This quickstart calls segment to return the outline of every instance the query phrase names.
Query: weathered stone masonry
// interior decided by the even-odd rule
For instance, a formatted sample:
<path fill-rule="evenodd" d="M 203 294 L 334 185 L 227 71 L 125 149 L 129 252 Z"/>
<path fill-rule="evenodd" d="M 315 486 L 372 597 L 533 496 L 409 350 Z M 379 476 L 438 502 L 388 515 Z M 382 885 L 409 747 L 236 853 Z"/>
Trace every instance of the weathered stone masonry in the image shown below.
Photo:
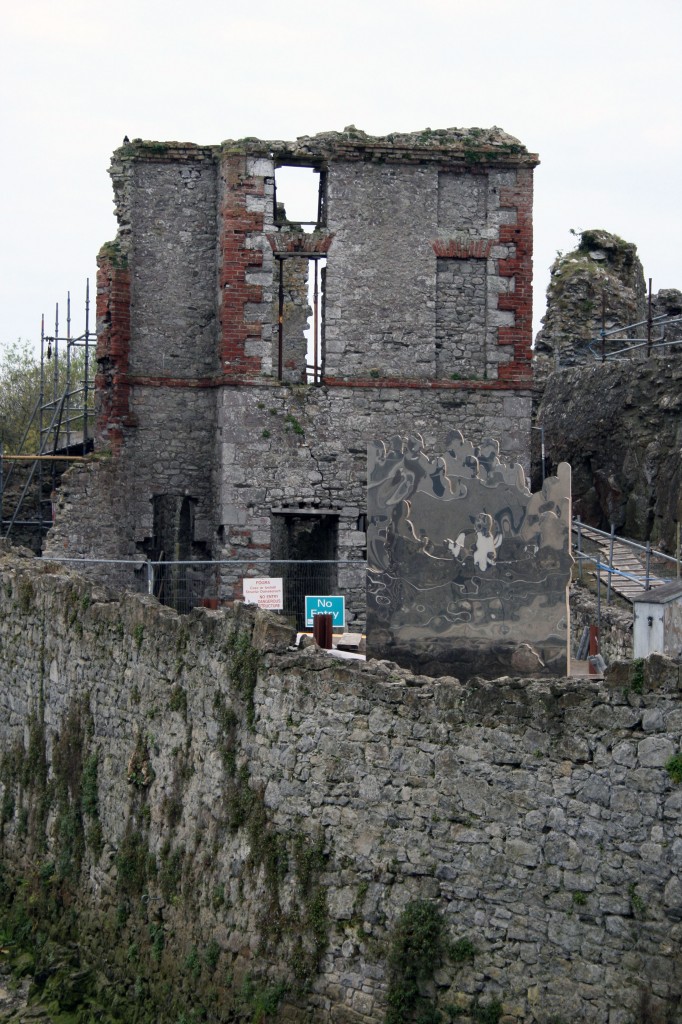
<path fill-rule="evenodd" d="M 247 973 L 260 985 L 288 984 L 279 1019 L 334 1024 L 380 1024 L 386 1011 L 386 941 L 408 900 L 427 900 L 444 915 L 451 940 L 465 939 L 477 948 L 473 962 L 441 964 L 427 993 L 440 1008 L 501 1000 L 508 1024 L 581 1020 L 603 1024 L 629 1024 L 645 1005 L 651 1021 L 680 1019 L 682 919 L 682 791 L 664 767 L 681 748 L 680 665 L 653 658 L 639 674 L 621 663 L 604 683 L 507 679 L 486 683 L 415 677 L 387 663 L 339 663 L 316 651 L 290 652 L 276 620 L 247 609 L 179 615 L 148 598 L 117 599 L 44 561 L 5 557 L 0 562 L 0 742 L 2 758 L 2 862 L 28 877 L 51 861 L 75 888 L 84 947 L 114 982 L 133 943 L 138 951 L 135 970 L 152 984 L 172 980 L 165 1020 L 206 999 L 213 1014 L 227 1012 Z M 96 800 L 77 805 L 78 777 L 60 797 L 58 749 L 62 760 L 71 733 L 83 764 L 96 764 Z M 96 844 L 89 838 L 73 870 L 63 851 L 82 814 L 84 833 L 90 837 L 95 814 L 101 831 Z M 207 965 L 191 974 L 192 951 L 211 949 L 216 982 Z M 44 744 L 49 769 L 44 783 L 21 765 L 40 764 Z M 71 832 L 58 827 L 67 814 Z"/>
<path fill-rule="evenodd" d="M 268 558 L 275 516 L 322 513 L 339 559 L 363 558 L 367 440 L 421 429 L 433 445 L 453 426 L 475 439 L 493 434 L 515 456 L 529 451 L 532 236 L 532 171 L 538 159 L 500 130 L 447 130 L 374 138 L 350 129 L 289 142 L 248 139 L 213 147 L 137 141 L 115 152 L 112 167 L 119 236 L 99 254 L 99 443 L 112 449 L 113 466 L 71 472 L 48 550 L 61 553 L 127 557 L 160 553 L 159 507 L 191 519 L 192 536 L 182 541 L 191 558 Z M 310 234 L 281 218 L 275 190 L 279 165 L 310 167 L 320 175 L 319 221 Z M 302 312 L 305 271 L 312 259 L 326 259 L 320 286 L 320 377 L 316 386 L 306 382 Z M 300 270 L 285 272 L 281 355 L 278 321 L 279 270 L 293 261 Z M 121 513 L 102 530 L 110 503 L 119 502 Z M 356 612 L 363 602 L 357 583 L 337 581 L 356 589 Z"/>

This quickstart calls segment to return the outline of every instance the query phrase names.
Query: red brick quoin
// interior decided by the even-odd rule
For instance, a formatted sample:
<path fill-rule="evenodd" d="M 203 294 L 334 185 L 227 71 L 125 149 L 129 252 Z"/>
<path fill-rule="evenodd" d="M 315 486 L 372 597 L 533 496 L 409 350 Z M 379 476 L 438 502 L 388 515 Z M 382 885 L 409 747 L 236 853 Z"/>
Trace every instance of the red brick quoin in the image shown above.
<path fill-rule="evenodd" d="M 498 345 L 513 345 L 513 358 L 509 363 L 500 366 L 498 372 L 500 380 L 531 382 L 532 306 L 532 210 L 533 188 L 532 170 L 528 168 L 518 168 L 516 188 L 504 188 L 500 190 L 500 207 L 516 209 L 516 224 L 500 226 L 500 242 L 513 245 L 515 249 L 515 256 L 499 260 L 499 272 L 501 276 L 514 277 L 514 291 L 498 295 L 498 309 L 514 311 L 515 321 L 513 326 L 498 328 Z"/>
<path fill-rule="evenodd" d="M 260 286 L 246 284 L 247 271 L 262 267 L 262 253 L 259 249 L 247 247 L 249 238 L 263 232 L 264 218 L 261 212 L 247 210 L 247 196 L 264 197 L 264 179 L 247 175 L 247 158 L 243 155 L 223 157 L 220 170 L 222 196 L 219 218 L 220 278 L 220 353 L 222 370 L 229 377 L 250 376 L 261 372 L 261 361 L 259 357 L 246 354 L 246 342 L 251 339 L 260 340 L 262 336 L 262 323 L 246 321 L 245 306 L 250 303 L 262 303 L 262 290 Z"/>
<path fill-rule="evenodd" d="M 103 250 L 98 257 L 96 313 L 97 317 L 97 341 L 96 356 L 99 366 L 95 381 L 97 401 L 96 426 L 99 440 L 116 454 L 120 451 L 125 428 L 136 425 L 129 406 L 130 386 L 127 380 L 131 334 L 130 301 L 130 272 L 120 257 L 110 255 Z"/>

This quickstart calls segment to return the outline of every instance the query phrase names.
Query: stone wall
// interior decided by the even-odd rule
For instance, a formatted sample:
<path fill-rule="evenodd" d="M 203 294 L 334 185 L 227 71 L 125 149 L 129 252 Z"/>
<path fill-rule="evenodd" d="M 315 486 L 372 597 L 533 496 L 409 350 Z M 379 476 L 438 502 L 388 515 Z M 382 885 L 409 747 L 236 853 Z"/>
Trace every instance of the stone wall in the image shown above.
<path fill-rule="evenodd" d="M 574 583 L 570 589 L 570 607 L 571 649 L 575 658 L 584 627 L 596 626 L 600 623 L 599 644 L 600 652 L 609 666 L 612 662 L 630 660 L 633 656 L 633 612 L 615 604 L 607 605 L 604 594 L 601 601 L 598 616 L 596 595 L 578 583 Z"/>
<path fill-rule="evenodd" d="M 338 662 L 313 649 L 288 650 L 289 631 L 256 610 L 198 611 L 183 617 L 145 597 L 117 599 L 46 562 L 5 556 L 0 564 L 0 742 L 2 746 L 2 853 L 20 885 L 14 900 L 29 916 L 61 899 L 58 915 L 107 977 L 110 1006 L 128 989 L 132 948 L 138 1007 L 156 999 L 163 1019 L 174 1020 L 191 1007 L 250 1021 L 266 998 L 279 1007 L 274 1019 L 342 1024 L 380 1024 L 387 1010 L 387 952 L 403 912 L 415 900 L 434 909 L 445 924 L 450 948 L 424 986 L 423 1004 L 477 1015 L 498 999 L 507 1023 L 585 1020 L 602 1024 L 627 1024 L 646 1010 L 648 1021 L 677 1020 L 682 992 L 681 790 L 664 766 L 679 752 L 682 726 L 680 665 L 653 658 L 641 672 L 618 664 L 605 682 L 508 679 L 489 682 L 418 678 L 386 662 Z"/>

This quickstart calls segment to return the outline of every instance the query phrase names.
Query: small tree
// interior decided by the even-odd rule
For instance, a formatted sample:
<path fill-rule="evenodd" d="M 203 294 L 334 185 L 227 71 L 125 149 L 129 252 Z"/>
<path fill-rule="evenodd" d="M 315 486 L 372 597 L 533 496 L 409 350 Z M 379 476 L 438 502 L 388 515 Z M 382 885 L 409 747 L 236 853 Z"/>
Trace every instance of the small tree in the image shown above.
<path fill-rule="evenodd" d="M 40 397 L 40 363 L 27 341 L 19 339 L 14 343 L 7 345 L 0 352 L 0 441 L 6 454 L 33 454 L 39 452 L 40 440 L 40 423 L 36 412 Z M 78 388 L 84 375 L 85 358 L 83 350 L 72 348 L 70 355 L 70 390 Z M 52 364 L 46 362 L 45 373 L 43 405 L 53 399 L 55 387 Z M 62 396 L 67 384 L 67 371 L 66 360 L 62 354 L 59 362 L 57 384 L 57 394 Z M 53 409 L 46 409 L 43 419 L 43 427 L 49 426 Z M 78 406 L 81 397 L 73 399 L 72 414 Z M 80 424 L 71 422 L 72 429 L 78 429 Z"/>
<path fill-rule="evenodd" d="M 40 367 L 27 341 L 19 339 L 15 343 L 5 346 L 0 356 L 0 439 L 6 453 L 18 455 L 24 433 L 28 426 L 40 396 Z M 31 453 L 38 451 L 38 424 L 36 419 L 30 430 L 24 446 L 26 451 Z"/>

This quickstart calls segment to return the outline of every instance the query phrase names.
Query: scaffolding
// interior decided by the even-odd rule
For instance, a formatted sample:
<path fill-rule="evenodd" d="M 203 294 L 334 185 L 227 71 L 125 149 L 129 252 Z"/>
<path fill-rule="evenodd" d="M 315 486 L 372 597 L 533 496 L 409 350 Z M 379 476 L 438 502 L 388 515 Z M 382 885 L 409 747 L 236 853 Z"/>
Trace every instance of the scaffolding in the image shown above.
<path fill-rule="evenodd" d="M 55 493 L 59 478 L 69 463 L 83 460 L 94 447 L 94 349 L 97 334 L 90 329 L 90 283 L 87 279 L 85 292 L 84 331 L 78 335 L 72 334 L 71 295 L 67 293 L 65 334 L 60 325 L 59 303 L 55 307 L 54 334 L 46 333 L 44 313 L 41 319 L 39 380 L 39 394 L 22 436 L 18 453 L 6 454 L 0 442 L 0 536 L 8 537 L 20 527 L 36 533 L 41 541 L 53 522 Z M 22 465 L 29 468 L 22 483 L 11 488 L 15 472 Z M 36 444 L 29 445 L 29 437 L 36 436 Z M 37 451 L 26 451 L 27 447 L 37 447 Z M 44 496 L 49 484 L 49 497 Z"/>

